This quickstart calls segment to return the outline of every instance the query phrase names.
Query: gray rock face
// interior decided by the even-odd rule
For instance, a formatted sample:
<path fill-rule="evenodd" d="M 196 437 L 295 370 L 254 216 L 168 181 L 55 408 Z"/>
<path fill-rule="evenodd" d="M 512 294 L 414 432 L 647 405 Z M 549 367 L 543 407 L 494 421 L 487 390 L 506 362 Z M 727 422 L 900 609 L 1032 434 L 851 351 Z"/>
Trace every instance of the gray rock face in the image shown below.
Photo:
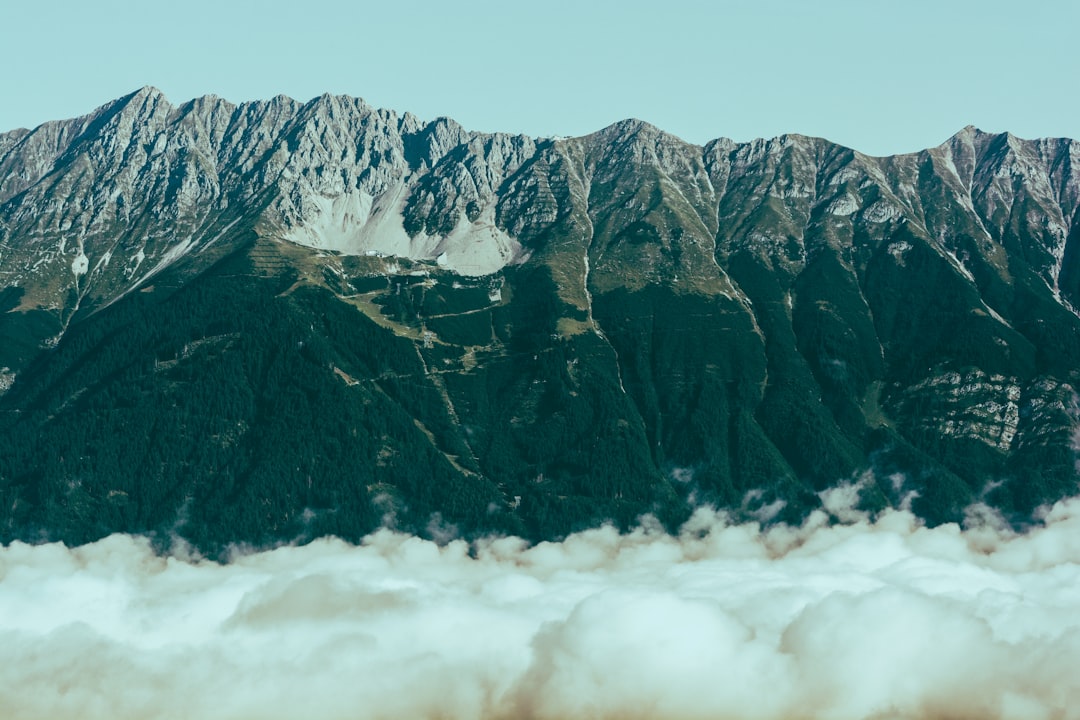
<path fill-rule="evenodd" d="M 937 148 L 909 155 L 875 159 L 812 137 L 789 136 L 740 144 L 721 139 L 698 148 L 639 121 L 624 121 L 587 137 L 555 141 L 468 132 L 447 118 L 429 122 L 370 107 L 363 100 L 325 95 L 304 104 L 285 98 L 235 105 L 211 95 L 174 107 L 154 88 L 144 88 L 80 118 L 0 135 L 0 261 L 5 283 L 27 289 L 25 301 L 68 314 L 87 296 L 100 304 L 146 281 L 162 268 L 220 239 L 239 224 L 272 238 L 345 254 L 380 254 L 432 261 L 467 275 L 484 275 L 521 261 L 545 244 L 544 234 L 582 234 L 574 244 L 588 246 L 594 282 L 602 287 L 661 281 L 722 287 L 731 284 L 713 260 L 748 247 L 794 275 L 824 246 L 871 252 L 904 223 L 927 240 L 965 276 L 976 254 L 1006 280 L 1009 253 L 1022 253 L 1061 304 L 1075 307 L 1079 277 L 1064 261 L 1075 252 L 1080 181 L 1073 171 L 1080 149 L 1074 140 L 1025 140 L 966 128 Z M 640 230 L 656 242 L 622 242 Z"/>

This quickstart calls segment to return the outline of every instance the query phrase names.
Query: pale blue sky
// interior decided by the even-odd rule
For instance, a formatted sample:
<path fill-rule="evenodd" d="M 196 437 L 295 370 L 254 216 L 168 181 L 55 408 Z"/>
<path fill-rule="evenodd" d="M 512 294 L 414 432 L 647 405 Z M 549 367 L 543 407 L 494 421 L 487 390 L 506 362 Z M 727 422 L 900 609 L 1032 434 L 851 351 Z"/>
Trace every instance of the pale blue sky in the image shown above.
<path fill-rule="evenodd" d="M 304 101 L 325 91 L 359 96 L 376 105 L 415 113 L 425 119 L 447 114 L 471 129 L 546 135 L 583 135 L 626 117 L 639 117 L 695 143 L 724 135 L 740 141 L 791 132 L 822 136 L 874 155 L 910 151 L 937 144 L 970 122 L 988 131 L 1009 130 L 1023 137 L 1080 136 L 1080 0 L 897 0 L 746 0 L 555 0 L 528 3 L 492 0 L 295 1 L 203 0 L 59 0 L 47 3 L 9 1 L 0 17 L 0 131 L 78 115 L 144 85 L 155 85 L 176 104 L 210 92 L 234 101 L 265 99 L 283 93 Z"/>

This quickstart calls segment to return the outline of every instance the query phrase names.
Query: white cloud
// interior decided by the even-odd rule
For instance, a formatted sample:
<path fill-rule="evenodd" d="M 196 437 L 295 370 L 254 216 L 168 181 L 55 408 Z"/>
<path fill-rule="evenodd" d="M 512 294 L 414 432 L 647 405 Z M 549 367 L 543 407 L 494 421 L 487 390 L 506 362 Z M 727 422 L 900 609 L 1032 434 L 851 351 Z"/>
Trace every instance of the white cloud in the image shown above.
<path fill-rule="evenodd" d="M 730 524 L 724 514 L 701 509 L 675 538 L 648 524 L 628 535 L 605 527 L 530 548 L 515 538 L 438 545 L 384 529 L 356 547 L 333 539 L 235 556 L 229 564 L 156 556 L 144 539 L 117 535 L 83 547 L 13 545 L 0 549 L 0 717 L 7 718 L 537 718 L 1080 718 L 1080 499 L 1046 510 L 1044 525 L 1019 536 L 986 522 L 967 530 L 949 525 L 928 529 L 907 512 L 889 511 L 876 520 L 845 512 L 839 495 L 830 511 L 843 513 L 849 524 L 829 526 L 823 512 L 798 528 Z"/>

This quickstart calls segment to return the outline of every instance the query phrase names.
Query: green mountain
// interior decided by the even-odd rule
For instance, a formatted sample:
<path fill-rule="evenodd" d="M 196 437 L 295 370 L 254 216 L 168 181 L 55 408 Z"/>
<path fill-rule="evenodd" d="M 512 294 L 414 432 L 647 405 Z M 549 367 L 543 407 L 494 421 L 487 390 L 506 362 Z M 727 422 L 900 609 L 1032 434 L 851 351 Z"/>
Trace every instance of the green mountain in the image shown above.
<path fill-rule="evenodd" d="M 235 105 L 211 96 L 173 107 L 156 89 L 145 88 L 81 118 L 0 134 L 0 539 L 87 541 L 118 530 L 184 538 L 211 553 L 235 543 L 268 544 L 335 534 L 355 541 L 383 523 L 435 537 L 494 532 L 545 540 L 606 520 L 627 526 L 648 512 L 673 527 L 701 502 L 727 508 L 739 517 L 796 522 L 821 505 L 819 492 L 856 481 L 864 508 L 909 507 L 930 522 L 955 521 L 979 501 L 1021 525 L 1043 504 L 1077 493 L 1080 439 L 1080 176 L 1080 144 L 1070 140 L 1026 140 L 966 128 L 937 148 L 879 159 L 808 136 L 691 145 L 640 121 L 625 121 L 583 138 L 545 139 L 468 132 L 447 118 L 427 123 L 343 97 L 323 96 L 303 105 L 287 98 Z"/>

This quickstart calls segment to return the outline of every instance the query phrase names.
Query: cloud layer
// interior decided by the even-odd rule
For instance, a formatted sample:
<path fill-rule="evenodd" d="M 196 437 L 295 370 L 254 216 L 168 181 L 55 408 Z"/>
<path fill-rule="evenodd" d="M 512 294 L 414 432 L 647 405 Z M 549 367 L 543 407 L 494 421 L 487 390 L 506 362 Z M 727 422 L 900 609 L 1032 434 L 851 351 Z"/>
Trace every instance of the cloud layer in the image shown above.
<path fill-rule="evenodd" d="M 890 511 L 873 521 L 857 515 L 830 527 L 823 512 L 799 528 L 730 524 L 724 515 L 701 509 L 675 538 L 647 524 L 630 535 L 603 527 L 530 548 L 514 538 L 442 546 L 386 530 L 356 547 L 328 538 L 304 546 L 238 554 L 227 564 L 155 554 L 144 539 L 118 535 L 81 547 L 11 545 L 0 549 L 0 718 L 538 718 L 853 718 L 1080 718 L 1080 499 L 1050 508 L 1042 526 L 1019 536 L 985 521 L 972 527 L 923 528 L 909 512 Z"/>

